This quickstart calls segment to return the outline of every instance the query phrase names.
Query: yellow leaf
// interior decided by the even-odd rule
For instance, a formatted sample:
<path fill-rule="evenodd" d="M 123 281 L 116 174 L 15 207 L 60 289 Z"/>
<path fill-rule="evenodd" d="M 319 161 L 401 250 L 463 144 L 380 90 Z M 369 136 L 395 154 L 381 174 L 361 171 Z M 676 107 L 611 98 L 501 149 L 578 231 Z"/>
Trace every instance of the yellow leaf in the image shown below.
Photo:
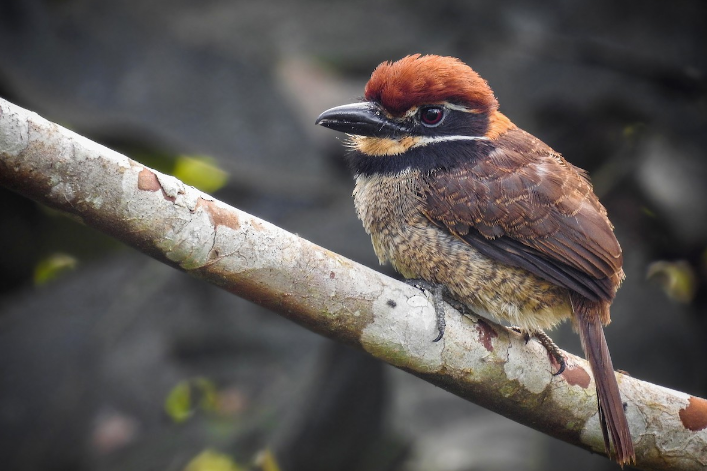
<path fill-rule="evenodd" d="M 680 260 L 675 262 L 661 261 L 654 262 L 648 267 L 647 278 L 653 280 L 657 281 L 665 293 L 672 299 L 681 303 L 690 303 L 694 297 L 697 288 L 695 275 L 691 266 L 685 261 Z"/>
<path fill-rule="evenodd" d="M 223 187 L 228 179 L 228 174 L 217 165 L 215 159 L 207 156 L 190 156 L 182 155 L 177 158 L 173 172 L 173 175 L 187 184 L 195 187 L 205 192 L 213 192 Z"/>
<path fill-rule="evenodd" d="M 207 449 L 191 460 L 184 469 L 184 471 L 244 471 L 244 468 L 235 463 L 229 455 L 223 454 L 213 450 Z"/>
<path fill-rule="evenodd" d="M 61 253 L 56 253 L 40 261 L 36 266 L 34 272 L 34 281 L 35 285 L 42 285 L 57 278 L 61 275 L 75 268 L 77 264 L 77 260 L 73 257 L 69 255 Z"/>
<path fill-rule="evenodd" d="M 171 417 L 173 421 L 178 423 L 182 422 L 191 416 L 193 412 L 191 401 L 191 389 L 189 381 L 182 381 L 170 391 L 165 401 L 165 412 Z"/>
<path fill-rule="evenodd" d="M 175 386 L 169 393 L 165 401 L 165 411 L 175 422 L 179 423 L 189 418 L 194 413 L 197 408 L 208 412 L 212 412 L 216 410 L 217 396 L 217 390 L 215 384 L 206 378 L 198 377 L 182 381 Z"/>

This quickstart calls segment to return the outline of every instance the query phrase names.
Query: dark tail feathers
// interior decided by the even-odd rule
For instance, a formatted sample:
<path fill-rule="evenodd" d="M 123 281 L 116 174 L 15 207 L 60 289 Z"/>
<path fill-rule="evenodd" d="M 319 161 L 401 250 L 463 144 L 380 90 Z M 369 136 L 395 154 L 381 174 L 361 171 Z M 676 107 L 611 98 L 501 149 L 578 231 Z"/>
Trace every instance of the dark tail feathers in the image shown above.
<path fill-rule="evenodd" d="M 610 355 L 604 334 L 601 320 L 605 310 L 608 311 L 608 305 L 603 305 L 599 302 L 590 301 L 578 295 L 572 294 L 572 303 L 576 318 L 576 324 L 585 354 L 593 373 L 597 393 L 599 416 L 607 454 L 614 459 L 622 466 L 628 464 L 635 463 L 635 453 L 617 382 Z M 614 446 L 615 456 L 611 453 L 610 441 Z"/>

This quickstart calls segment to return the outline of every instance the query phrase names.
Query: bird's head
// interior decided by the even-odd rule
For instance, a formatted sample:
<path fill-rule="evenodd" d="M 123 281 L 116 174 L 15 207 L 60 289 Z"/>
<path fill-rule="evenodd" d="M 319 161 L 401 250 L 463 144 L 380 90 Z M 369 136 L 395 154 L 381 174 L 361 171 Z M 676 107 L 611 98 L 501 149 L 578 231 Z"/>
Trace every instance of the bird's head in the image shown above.
<path fill-rule="evenodd" d="M 513 125 L 497 110 L 498 104 L 487 82 L 468 66 L 457 58 L 415 54 L 394 62 L 382 62 L 373 72 L 365 88 L 365 101 L 336 107 L 323 112 L 317 119 L 316 124 L 350 134 L 350 146 L 366 162 L 366 166 L 382 166 L 394 170 L 419 163 L 421 157 L 444 153 L 460 144 L 493 139 Z M 395 162 L 371 162 L 366 157 L 396 157 Z"/>

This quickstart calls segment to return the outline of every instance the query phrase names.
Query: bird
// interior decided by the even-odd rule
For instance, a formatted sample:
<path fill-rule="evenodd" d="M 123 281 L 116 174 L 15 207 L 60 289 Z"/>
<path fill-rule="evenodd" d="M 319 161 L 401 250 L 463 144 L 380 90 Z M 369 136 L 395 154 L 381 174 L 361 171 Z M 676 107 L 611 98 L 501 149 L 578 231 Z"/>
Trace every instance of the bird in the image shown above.
<path fill-rule="evenodd" d="M 325 110 L 314 123 L 346 134 L 346 159 L 355 179 L 354 206 L 381 263 L 389 263 L 406 279 L 442 288 L 449 297 L 476 314 L 494 317 L 539 340 L 550 350 L 544 331 L 569 318 L 578 335 L 595 380 L 600 423 L 607 455 L 621 465 L 635 463 L 635 452 L 603 327 L 610 323 L 610 306 L 624 277 L 622 251 L 605 209 L 594 192 L 586 172 L 572 164 L 539 139 L 520 128 L 499 111 L 499 104 L 487 81 L 460 59 L 447 56 L 412 54 L 394 62 L 384 61 L 373 70 L 360 101 Z M 437 309 L 440 337 L 444 331 L 444 313 Z"/>

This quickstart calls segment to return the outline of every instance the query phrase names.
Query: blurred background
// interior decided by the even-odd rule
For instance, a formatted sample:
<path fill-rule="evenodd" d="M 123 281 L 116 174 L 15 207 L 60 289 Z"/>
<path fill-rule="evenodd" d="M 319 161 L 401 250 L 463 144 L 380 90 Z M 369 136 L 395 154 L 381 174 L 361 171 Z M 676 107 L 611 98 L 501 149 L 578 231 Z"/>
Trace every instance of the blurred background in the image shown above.
<path fill-rule="evenodd" d="M 368 238 L 355 216 L 340 135 L 313 125 L 316 116 L 328 107 L 355 101 L 376 64 L 416 52 L 458 56 L 490 82 L 506 115 L 589 172 L 625 250 L 626 281 L 613 306 L 613 322 L 606 333 L 616 366 L 643 380 L 706 397 L 707 313 L 707 4 L 701 1 L 611 0 L 519 1 L 344 1 L 112 0 L 4 0 L 0 7 L 0 96 L 142 162 L 177 176 L 231 204 L 368 266 L 379 267 Z M 5 189 L 0 191 L 0 462 L 6 470 L 399 470 L 614 470 L 618 466 L 487 411 L 355 351 L 329 342 L 267 311 L 171 269 Z M 552 333 L 561 347 L 581 355 L 580 343 L 567 325 Z"/>

